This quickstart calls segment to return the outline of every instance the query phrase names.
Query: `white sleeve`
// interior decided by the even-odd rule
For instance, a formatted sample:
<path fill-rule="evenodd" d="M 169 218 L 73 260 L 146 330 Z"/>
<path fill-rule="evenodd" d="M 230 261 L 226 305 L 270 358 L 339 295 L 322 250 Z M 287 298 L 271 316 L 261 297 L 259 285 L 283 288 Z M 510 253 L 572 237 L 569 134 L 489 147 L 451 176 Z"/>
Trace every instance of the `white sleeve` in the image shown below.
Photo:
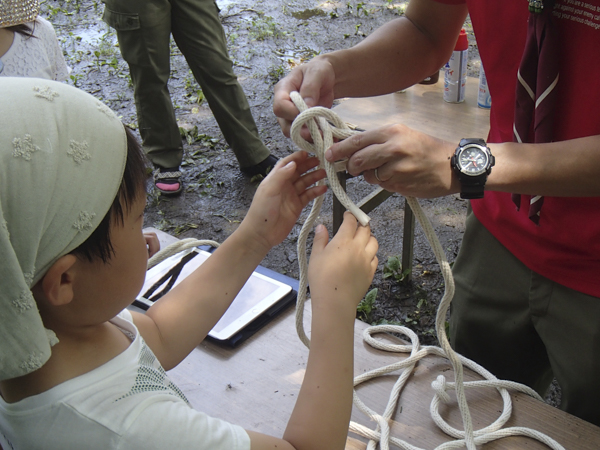
<path fill-rule="evenodd" d="M 195 410 L 182 401 L 173 400 L 160 396 L 161 400 L 149 399 L 137 408 L 139 412 L 132 420 L 132 424 L 125 424 L 126 431 L 121 437 L 118 450 L 137 450 L 145 448 L 159 449 L 230 450 L 250 450 L 250 438 L 243 428 L 219 419 L 212 418 L 201 412 Z"/>
<path fill-rule="evenodd" d="M 51 23 L 39 15 L 36 20 L 41 29 L 38 37 L 42 40 L 50 63 L 53 79 L 56 81 L 63 82 L 67 80 L 70 71 L 66 64 L 66 63 L 62 49 L 59 44 L 55 31 Z M 34 30 L 35 35 L 39 34 Z"/>

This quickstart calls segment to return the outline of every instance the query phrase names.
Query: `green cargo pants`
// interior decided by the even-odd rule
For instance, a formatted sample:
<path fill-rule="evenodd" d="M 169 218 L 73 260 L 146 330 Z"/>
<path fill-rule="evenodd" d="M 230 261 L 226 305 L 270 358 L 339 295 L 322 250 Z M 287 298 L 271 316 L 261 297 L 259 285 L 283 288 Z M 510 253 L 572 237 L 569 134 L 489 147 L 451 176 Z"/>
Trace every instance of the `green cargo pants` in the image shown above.
<path fill-rule="evenodd" d="M 499 378 L 520 382 L 530 386 L 543 396 L 555 376 L 562 389 L 561 409 L 600 426 L 600 391 L 596 388 L 600 376 L 600 299 L 564 287 L 528 269 L 491 235 L 470 211 L 461 249 L 453 267 L 456 289 L 450 315 L 450 342 L 458 352 L 480 364 Z"/>
<path fill-rule="evenodd" d="M 226 140 L 234 152 L 241 167 L 253 166 L 269 157 L 269 151 L 261 141 L 245 95 L 232 69 L 232 63 L 227 52 L 225 35 L 218 16 L 218 8 L 214 0 L 104 0 L 105 8 L 103 19 L 110 26 L 116 29 L 120 48 L 124 60 L 128 63 L 134 87 L 134 94 L 143 146 L 151 161 L 157 166 L 168 168 L 179 166 L 182 160 L 182 143 L 167 85 L 170 74 L 170 38 L 171 34 L 189 65 L 205 96 Z"/>

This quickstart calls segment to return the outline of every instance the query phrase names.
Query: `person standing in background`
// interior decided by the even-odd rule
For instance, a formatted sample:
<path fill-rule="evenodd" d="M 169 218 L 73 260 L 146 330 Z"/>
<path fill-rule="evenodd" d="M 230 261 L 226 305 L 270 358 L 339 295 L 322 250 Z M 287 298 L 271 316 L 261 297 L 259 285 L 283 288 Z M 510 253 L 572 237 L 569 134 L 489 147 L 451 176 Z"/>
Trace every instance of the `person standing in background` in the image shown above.
<path fill-rule="evenodd" d="M 250 176 L 267 174 L 277 161 L 261 140 L 246 97 L 233 71 L 232 62 L 228 55 L 224 30 L 218 16 L 219 10 L 214 0 L 104 0 L 105 6 L 103 20 L 116 30 L 120 48 L 124 60 L 128 63 L 133 84 L 140 132 L 145 152 L 157 170 L 155 174 L 155 185 L 160 192 L 167 195 L 179 194 L 182 189 L 182 174 L 180 170 L 183 153 L 182 142 L 167 84 L 170 74 L 170 36 L 172 35 L 204 93 L 226 140 L 234 152 L 242 172 Z"/>

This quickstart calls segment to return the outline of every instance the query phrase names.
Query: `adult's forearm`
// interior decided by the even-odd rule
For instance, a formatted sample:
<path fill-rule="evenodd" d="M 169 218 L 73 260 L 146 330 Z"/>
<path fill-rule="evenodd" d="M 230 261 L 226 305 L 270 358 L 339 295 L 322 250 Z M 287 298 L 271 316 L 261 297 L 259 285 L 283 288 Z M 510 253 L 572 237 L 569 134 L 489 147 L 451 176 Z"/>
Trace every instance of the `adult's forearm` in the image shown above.
<path fill-rule="evenodd" d="M 489 144 L 490 148 L 496 159 L 496 165 L 493 169 L 486 186 L 488 190 L 536 195 L 567 197 L 577 197 L 600 196 L 600 135 L 589 137 L 545 144 L 519 144 L 513 143 Z"/>
<path fill-rule="evenodd" d="M 466 7 L 445 5 L 429 0 L 413 0 L 406 11 L 406 15 L 394 20 L 379 28 L 363 41 L 352 48 L 334 52 L 321 56 L 332 64 L 336 79 L 334 90 L 336 98 L 369 96 L 385 94 L 411 86 L 442 67 L 449 58 L 454 47 L 458 33 L 466 17 Z"/>

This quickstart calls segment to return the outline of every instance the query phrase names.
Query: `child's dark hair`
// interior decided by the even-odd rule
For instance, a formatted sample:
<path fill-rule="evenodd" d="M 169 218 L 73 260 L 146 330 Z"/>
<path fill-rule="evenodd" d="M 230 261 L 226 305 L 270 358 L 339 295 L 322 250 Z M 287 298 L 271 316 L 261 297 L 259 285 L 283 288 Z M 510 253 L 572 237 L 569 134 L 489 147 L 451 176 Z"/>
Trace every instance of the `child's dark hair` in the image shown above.
<path fill-rule="evenodd" d="M 32 29 L 28 24 L 21 24 L 8 27 L 6 29 L 20 34 L 29 37 L 34 37 L 35 39 L 34 33 L 35 25 L 35 21 L 33 22 L 34 24 Z"/>
<path fill-rule="evenodd" d="M 111 207 L 99 225 L 84 243 L 71 252 L 76 256 L 86 259 L 91 262 L 98 258 L 105 263 L 109 262 L 114 253 L 110 237 L 110 230 L 113 225 L 124 225 L 124 214 L 130 210 L 134 203 L 141 195 L 146 195 L 146 183 L 148 178 L 147 161 L 141 146 L 131 131 L 124 125 L 127 138 L 127 157 L 121 184 Z"/>

